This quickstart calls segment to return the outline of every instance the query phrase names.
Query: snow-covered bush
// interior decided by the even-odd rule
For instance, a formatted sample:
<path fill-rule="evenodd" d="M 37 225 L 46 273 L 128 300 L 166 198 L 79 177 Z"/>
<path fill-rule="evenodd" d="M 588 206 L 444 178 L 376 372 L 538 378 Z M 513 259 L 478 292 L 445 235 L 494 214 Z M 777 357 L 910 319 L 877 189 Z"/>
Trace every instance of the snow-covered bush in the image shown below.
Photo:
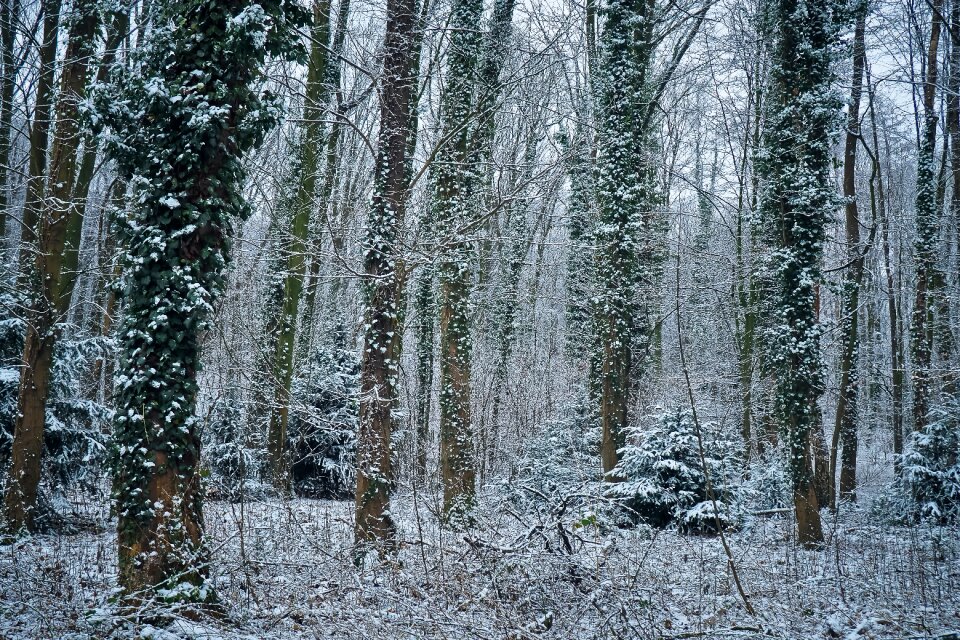
<path fill-rule="evenodd" d="M 74 485 L 90 487 L 99 476 L 105 455 L 112 411 L 100 404 L 85 397 L 85 387 L 94 361 L 107 356 L 112 344 L 103 338 L 58 341 L 54 358 L 44 431 L 43 479 L 59 489 Z M 0 301 L 0 368 L 0 469 L 8 469 L 15 426 L 25 328 L 24 321 L 13 314 L 15 302 L 9 295 L 4 295 Z"/>
<path fill-rule="evenodd" d="M 747 471 L 745 480 L 738 490 L 738 503 L 749 506 L 751 510 L 761 511 L 788 508 L 793 506 L 793 498 L 792 487 L 785 452 L 778 448 L 765 454 L 751 459 Z"/>
<path fill-rule="evenodd" d="M 564 407 L 557 419 L 546 422 L 541 430 L 527 441 L 524 453 L 518 461 L 517 473 L 520 483 L 512 483 L 513 490 L 528 485 L 545 496 L 558 496 L 587 482 L 599 480 L 599 432 L 590 412 L 591 408 L 584 399 Z M 524 491 L 516 497 L 524 501 L 536 496 L 535 491 Z"/>
<path fill-rule="evenodd" d="M 913 520 L 928 520 L 941 523 L 954 522 L 960 519 L 960 401 L 952 399 L 945 405 L 931 410 L 929 423 L 921 430 L 913 432 L 908 439 L 901 461 L 902 474 L 899 483 L 900 496 L 907 500 L 900 500 L 900 513 Z"/>
<path fill-rule="evenodd" d="M 609 485 L 607 495 L 619 500 L 628 508 L 634 519 L 651 526 L 662 527 L 675 523 L 682 531 L 705 532 L 715 531 L 717 518 L 725 528 L 736 524 L 730 507 L 734 502 L 741 443 L 727 436 L 713 423 L 701 424 L 704 454 L 719 513 L 715 514 L 707 489 L 706 475 L 701 460 L 695 424 L 690 412 L 680 409 L 673 409 L 631 429 L 628 435 L 628 444 L 620 450 L 620 461 L 612 473 L 623 481 Z"/>
<path fill-rule="evenodd" d="M 359 423 L 359 366 L 357 354 L 345 347 L 345 338 L 342 330 L 336 331 L 331 345 L 317 349 L 308 364 L 294 380 L 288 430 L 288 449 L 291 453 L 291 477 L 293 488 L 298 495 L 317 498 L 349 499 L 353 496 L 356 473 L 355 458 L 357 431 Z"/>
<path fill-rule="evenodd" d="M 213 495 L 232 501 L 240 500 L 244 494 L 250 479 L 256 477 L 258 468 L 259 450 L 248 445 L 239 398 L 235 389 L 231 389 L 226 396 L 215 401 L 209 412 L 204 431 L 209 438 L 209 444 L 204 447 L 204 459 L 210 468 L 211 474 L 209 484 Z"/>

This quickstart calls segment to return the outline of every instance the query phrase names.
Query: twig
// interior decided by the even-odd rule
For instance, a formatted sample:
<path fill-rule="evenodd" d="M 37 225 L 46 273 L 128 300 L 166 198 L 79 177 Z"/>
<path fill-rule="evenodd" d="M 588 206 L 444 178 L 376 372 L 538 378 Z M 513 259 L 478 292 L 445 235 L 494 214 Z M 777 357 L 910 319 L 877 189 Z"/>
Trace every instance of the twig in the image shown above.
<path fill-rule="evenodd" d="M 720 521 L 718 508 L 709 470 L 705 456 L 702 436 L 683 345 L 680 300 L 680 234 L 678 234 L 676 261 L 676 309 L 675 317 L 677 326 L 679 355 L 684 376 L 697 440 L 699 456 L 704 473 L 708 498 L 711 502 L 715 523 L 723 548 L 725 552 L 735 585 L 748 614 L 755 616 L 755 611 L 749 599 L 742 586 L 731 550 L 725 536 L 723 527 Z"/>

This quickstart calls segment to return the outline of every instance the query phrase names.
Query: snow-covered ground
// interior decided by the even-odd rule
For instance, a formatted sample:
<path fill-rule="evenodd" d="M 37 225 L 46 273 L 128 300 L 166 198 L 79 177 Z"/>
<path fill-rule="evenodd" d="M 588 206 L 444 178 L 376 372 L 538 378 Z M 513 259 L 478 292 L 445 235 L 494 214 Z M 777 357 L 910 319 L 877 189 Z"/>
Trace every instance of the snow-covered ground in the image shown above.
<path fill-rule="evenodd" d="M 951 638 L 960 635 L 960 538 L 956 529 L 922 526 L 904 528 L 877 522 L 868 507 L 843 505 L 838 516 L 824 512 L 828 543 L 823 551 L 806 551 L 795 545 L 789 516 L 756 517 L 741 530 L 728 535 L 741 581 L 756 614 L 748 614 L 737 592 L 719 539 L 643 529 L 610 529 L 602 532 L 578 515 L 559 518 L 573 553 L 568 552 L 553 518 L 539 519 L 486 495 L 475 530 L 456 533 L 436 527 L 436 497 L 405 491 L 393 507 L 400 521 L 401 549 L 388 561 L 355 566 L 352 551 L 351 504 L 305 500 L 207 504 L 206 514 L 213 555 L 211 574 L 227 612 L 220 618 L 131 625 L 108 602 L 116 578 L 113 524 L 98 505 L 77 506 L 88 517 L 86 529 L 74 535 L 38 536 L 0 547 L 0 639 L 107 638 L 445 638 Z"/>

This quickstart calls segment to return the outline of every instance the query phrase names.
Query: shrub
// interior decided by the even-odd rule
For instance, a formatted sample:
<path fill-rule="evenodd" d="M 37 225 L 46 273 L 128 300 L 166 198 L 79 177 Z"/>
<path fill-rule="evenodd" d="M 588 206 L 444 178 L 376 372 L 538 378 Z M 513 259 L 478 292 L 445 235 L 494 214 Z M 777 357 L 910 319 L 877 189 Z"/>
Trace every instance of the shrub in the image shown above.
<path fill-rule="evenodd" d="M 235 502 L 241 499 L 245 493 L 249 495 L 248 486 L 250 479 L 256 477 L 258 469 L 259 449 L 248 446 L 239 396 L 235 388 L 230 388 L 225 397 L 216 400 L 210 410 L 209 415 L 204 431 L 209 434 L 210 442 L 204 449 L 204 458 L 209 466 L 211 473 L 210 483 L 213 495 Z"/>
<path fill-rule="evenodd" d="M 51 375 L 50 395 L 47 404 L 44 432 L 43 478 L 55 491 L 78 485 L 90 490 L 99 479 L 106 453 L 113 411 L 85 396 L 85 389 L 94 361 L 111 356 L 112 341 L 99 338 L 61 339 L 57 343 Z M 0 369 L 0 465 L 5 472 L 9 465 L 17 410 L 22 352 L 25 335 L 25 322 L 11 313 L 17 302 L 5 294 L 0 301 Z"/>
<path fill-rule="evenodd" d="M 608 495 L 622 502 L 629 510 L 634 520 L 656 527 L 665 527 L 673 523 L 686 532 L 711 532 L 716 530 L 716 521 L 726 528 L 736 523 L 730 506 L 734 503 L 740 443 L 724 435 L 714 423 L 701 424 L 705 460 L 708 467 L 718 512 L 714 513 L 713 504 L 708 495 L 706 477 L 701 460 L 695 425 L 690 412 L 680 409 L 675 409 L 658 416 L 641 426 L 631 429 L 627 436 L 629 444 L 620 450 L 620 461 L 612 473 L 623 480 L 606 488 Z"/>
<path fill-rule="evenodd" d="M 587 482 L 599 480 L 599 433 L 588 404 L 582 399 L 564 407 L 559 418 L 546 422 L 541 431 L 527 441 L 524 453 L 518 461 L 518 476 L 520 481 L 546 496 L 558 496 Z M 533 491 L 525 491 L 517 497 L 523 500 L 537 495 Z"/>
<path fill-rule="evenodd" d="M 299 495 L 307 497 L 345 500 L 353 497 L 356 472 L 355 460 L 357 431 L 359 423 L 359 364 L 356 352 L 346 349 L 344 331 L 340 328 L 334 332 L 332 344 L 317 350 L 293 384 L 291 409 L 288 430 L 288 450 L 291 454 L 291 478 L 294 491 Z"/>
<path fill-rule="evenodd" d="M 902 513 L 912 520 L 927 520 L 940 523 L 956 522 L 960 517 L 960 401 L 952 399 L 946 404 L 931 410 L 930 420 L 922 430 L 913 432 L 908 439 L 901 461 L 902 474 L 898 484 L 899 492 L 906 500 L 901 500 Z"/>

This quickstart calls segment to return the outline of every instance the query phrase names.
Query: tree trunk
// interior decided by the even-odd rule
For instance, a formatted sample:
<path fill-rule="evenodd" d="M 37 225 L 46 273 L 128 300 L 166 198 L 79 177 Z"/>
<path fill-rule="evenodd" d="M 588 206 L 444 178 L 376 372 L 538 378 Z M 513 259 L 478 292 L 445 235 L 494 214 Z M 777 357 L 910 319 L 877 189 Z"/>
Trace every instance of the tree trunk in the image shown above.
<path fill-rule="evenodd" d="M 640 259 L 652 232 L 646 220 L 654 206 L 653 186 L 649 183 L 649 130 L 642 124 L 641 96 L 647 93 L 652 49 L 645 39 L 654 20 L 653 3 L 642 0 L 623 0 L 610 4 L 601 38 L 601 63 L 596 82 L 599 94 L 597 144 L 598 148 L 597 171 L 598 218 L 595 230 L 597 293 L 594 299 L 594 337 L 596 344 L 591 364 L 591 387 L 596 398 L 601 429 L 601 465 L 605 481 L 616 481 L 611 474 L 618 461 L 618 450 L 624 445 L 632 376 L 632 352 L 638 337 L 646 332 L 640 321 L 641 310 L 639 306 Z"/>
<path fill-rule="evenodd" d="M 441 100 L 441 115 L 445 145 L 438 154 L 433 168 L 435 183 L 433 203 L 443 248 L 439 260 L 440 394 L 440 463 L 444 494 L 444 518 L 454 522 L 468 517 L 475 501 L 476 466 L 471 408 L 471 382 L 472 342 L 468 309 L 471 284 L 471 257 L 473 249 L 467 237 L 467 229 L 478 213 L 479 195 L 494 128 L 493 112 L 500 95 L 500 72 L 512 20 L 513 0 L 500 0 L 495 4 L 492 29 L 489 34 L 482 38 L 476 27 L 481 23 L 482 0 L 457 0 L 453 6 L 451 44 L 447 81 Z"/>
<path fill-rule="evenodd" d="M 390 510 L 390 497 L 395 479 L 391 451 L 399 360 L 398 318 L 395 279 L 395 268 L 407 197 L 407 167 L 406 156 L 414 81 L 409 75 L 410 59 L 414 52 L 415 26 L 415 0 L 388 0 L 384 53 L 384 66 L 380 89 L 380 128 L 374 178 L 374 191 L 364 243 L 364 292 L 366 301 L 361 378 L 360 428 L 358 439 L 355 538 L 358 545 L 377 542 L 391 546 L 394 542 L 395 526 Z"/>
<path fill-rule="evenodd" d="M 762 183 L 761 216 L 776 244 L 775 260 L 771 261 L 772 280 L 775 284 L 772 301 L 776 380 L 775 414 L 788 444 L 799 541 L 806 547 L 818 547 L 823 540 L 811 444 L 818 452 L 822 445 L 822 425 L 819 401 L 823 391 L 823 373 L 820 352 L 820 329 L 818 325 L 819 289 L 826 221 L 835 198 L 831 176 L 830 132 L 836 111 L 832 103 L 832 51 L 839 36 L 839 25 L 834 23 L 831 0 L 816 0 L 801 7 L 789 0 L 779 0 L 770 8 L 771 64 L 763 152 L 757 167 Z M 826 457 L 819 453 L 817 471 L 826 471 Z"/>
<path fill-rule="evenodd" d="M 8 167 L 13 140 L 12 119 L 14 93 L 17 82 L 17 66 L 15 62 L 16 27 L 20 16 L 20 0 L 0 0 L 0 62 L 3 74 L 0 86 L 0 254 L 3 254 L 3 245 L 7 229 L 8 208 L 11 196 L 11 174 Z M 6 256 L 0 255 L 4 260 Z"/>
<path fill-rule="evenodd" d="M 859 121 L 865 56 L 865 25 L 867 9 L 867 2 L 860 2 L 857 7 L 853 49 L 853 71 L 844 151 L 843 192 L 846 199 L 845 222 L 848 268 L 842 296 L 841 319 L 841 335 L 840 386 L 830 456 L 830 474 L 835 478 L 838 450 L 842 446 L 842 459 L 839 486 L 840 498 L 856 500 L 857 429 L 858 373 L 857 368 L 859 344 L 859 295 L 864 269 L 864 252 L 860 242 L 860 224 L 856 194 L 856 154 L 861 134 Z M 829 505 L 834 508 L 836 496 L 831 493 Z"/>
<path fill-rule="evenodd" d="M 880 162 L 880 149 L 872 86 L 870 80 L 869 69 L 867 69 L 867 87 L 870 94 L 869 104 L 873 147 L 875 151 L 873 173 L 876 184 L 876 198 L 871 200 L 877 211 L 881 228 L 882 251 L 886 289 L 886 303 L 890 335 L 891 369 L 891 393 L 894 464 L 896 475 L 900 474 L 900 457 L 903 453 L 904 434 L 903 429 L 904 385 L 904 360 L 897 302 L 898 295 L 895 286 L 892 264 L 892 254 L 889 235 L 889 224 L 883 178 L 883 168 Z"/>
<path fill-rule="evenodd" d="M 57 324 L 66 312 L 72 291 L 67 289 L 61 281 L 65 237 L 76 209 L 70 205 L 76 172 L 76 160 L 80 141 L 78 112 L 85 95 L 87 65 L 93 54 L 98 15 L 93 0 L 83 0 L 74 7 L 77 17 L 69 35 L 57 109 L 56 136 L 54 141 L 46 196 L 37 205 L 39 220 L 39 242 L 34 267 L 28 271 L 36 300 L 27 311 L 27 328 L 18 400 L 9 488 L 6 498 L 8 525 L 12 530 L 32 529 L 36 526 L 35 509 L 40 474 L 45 416 L 54 351 L 57 339 Z"/>
<path fill-rule="evenodd" d="M 73 209 L 66 233 L 62 271 L 62 291 L 72 293 L 78 274 L 79 250 L 89 191 L 93 180 L 99 147 L 96 136 L 88 132 L 83 141 L 83 152 L 72 196 L 72 205 Z M 125 7 L 114 13 L 108 29 L 105 47 L 97 72 L 95 83 L 100 84 L 105 82 L 129 28 L 129 10 Z"/>
<path fill-rule="evenodd" d="M 921 143 L 918 151 L 917 188 L 915 205 L 917 230 L 914 245 L 916 268 L 916 286 L 915 301 L 911 321 L 911 349 L 913 361 L 914 428 L 920 431 L 927 423 L 930 399 L 933 391 L 931 365 L 932 340 L 931 322 L 933 315 L 933 291 L 938 278 L 939 218 L 936 203 L 937 182 L 935 168 L 935 150 L 938 115 L 936 107 L 936 93 L 939 65 L 939 44 L 942 27 L 943 0 L 933 0 L 930 37 L 923 81 Z"/>
<path fill-rule="evenodd" d="M 22 225 L 22 234 L 19 253 L 20 276 L 17 281 L 21 288 L 27 284 L 27 272 L 35 260 L 37 234 L 45 187 L 49 138 L 59 27 L 61 0 L 44 0 L 40 6 L 43 17 L 43 35 L 39 50 L 39 70 L 36 85 L 34 116 L 30 131 L 29 169 Z"/>
<path fill-rule="evenodd" d="M 957 247 L 960 248 L 960 31 L 960 2 L 952 2 L 950 12 L 950 52 L 946 99 L 946 126 L 949 139 L 950 162 L 952 183 L 950 209 L 957 231 Z M 957 309 L 951 309 L 949 293 L 945 291 L 939 296 L 938 349 L 941 369 L 944 373 L 942 391 L 945 396 L 953 396 L 957 391 L 958 378 L 960 374 L 955 366 L 951 366 L 951 360 L 955 346 L 951 328 L 956 316 L 950 317 Z M 942 274 L 944 278 L 943 286 L 947 287 L 946 274 Z"/>
<path fill-rule="evenodd" d="M 435 294 L 435 270 L 432 264 L 427 263 L 422 267 L 416 286 L 414 303 L 418 320 L 416 336 L 417 340 L 416 367 L 417 391 L 415 474 L 418 480 L 425 481 L 427 477 L 428 452 L 430 445 L 430 425 L 434 362 L 434 344 L 436 313 Z"/>
<path fill-rule="evenodd" d="M 158 595 L 167 601 L 210 602 L 216 598 L 212 586 L 206 583 L 208 554 L 204 544 L 200 458 L 200 420 L 195 416 L 204 334 L 212 328 L 212 310 L 223 289 L 234 222 L 250 214 L 241 194 L 245 177 L 243 157 L 260 142 L 274 122 L 272 107 L 261 99 L 260 84 L 268 51 L 288 60 L 297 54 L 300 36 L 297 31 L 308 19 L 297 3 L 262 0 L 253 12 L 246 0 L 182 0 L 161 3 L 154 10 L 155 24 L 173 27 L 149 32 L 135 72 L 126 75 L 101 95 L 100 111 L 113 132 L 108 145 L 123 177 L 139 176 L 136 201 L 123 228 L 125 244 L 123 316 L 118 332 L 120 357 L 114 437 L 115 454 L 113 493 L 117 518 L 118 583 L 124 597 L 135 603 Z"/>
<path fill-rule="evenodd" d="M 293 152 L 295 156 L 291 172 L 294 185 L 288 198 L 284 220 L 289 219 L 289 231 L 280 240 L 284 268 L 283 293 L 274 323 L 277 329 L 272 362 L 275 395 L 271 407 L 268 440 L 273 485 L 280 490 L 289 490 L 289 461 L 286 452 L 287 429 L 291 399 L 290 394 L 294 370 L 297 326 L 306 269 L 309 222 L 315 196 L 322 128 L 321 117 L 329 101 L 325 75 L 328 66 L 327 43 L 330 38 L 330 0 L 320 0 L 314 4 L 314 17 L 311 35 L 312 44 L 307 74 L 307 84 L 301 136 Z"/>
<path fill-rule="evenodd" d="M 304 295 L 303 328 L 301 344 L 305 353 L 309 353 L 313 332 L 316 298 L 320 280 L 323 227 L 329 223 L 328 217 L 331 206 L 331 200 L 339 171 L 339 147 L 342 128 L 343 93 L 341 87 L 341 76 L 342 62 L 340 58 L 343 48 L 349 16 L 351 0 L 341 0 L 338 7 L 337 21 L 330 53 L 327 60 L 324 78 L 326 98 L 333 112 L 332 120 L 325 144 L 325 164 L 323 172 L 323 179 L 317 198 L 317 204 L 311 217 L 309 233 L 310 255 L 310 266 Z"/>

